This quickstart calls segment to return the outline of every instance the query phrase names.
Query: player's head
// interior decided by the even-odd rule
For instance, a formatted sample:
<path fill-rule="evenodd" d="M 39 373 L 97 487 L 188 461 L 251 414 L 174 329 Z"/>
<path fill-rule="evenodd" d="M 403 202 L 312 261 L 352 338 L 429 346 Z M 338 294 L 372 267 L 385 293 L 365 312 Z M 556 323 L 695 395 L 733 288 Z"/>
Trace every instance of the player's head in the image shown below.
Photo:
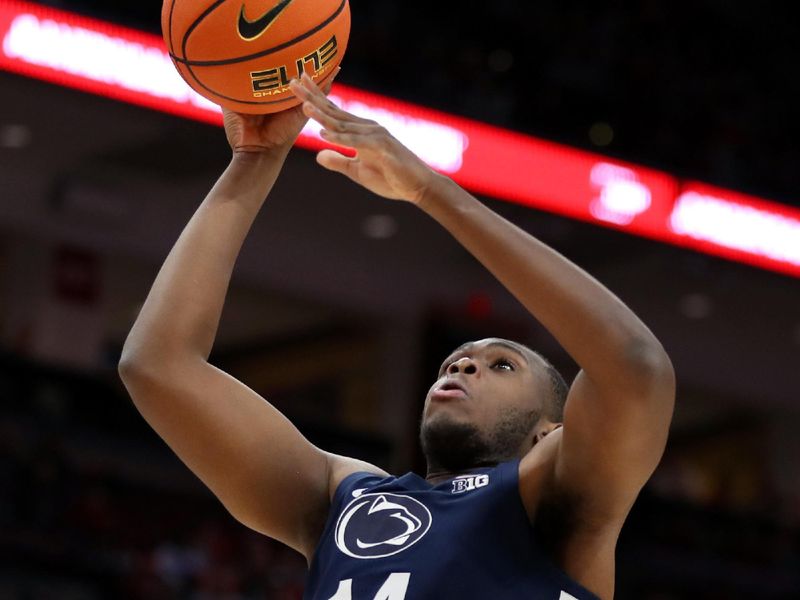
<path fill-rule="evenodd" d="M 443 362 L 437 379 L 427 394 L 421 422 L 420 436 L 429 469 L 455 471 L 477 466 L 496 463 L 522 456 L 542 437 L 561 423 L 568 388 L 563 378 L 547 360 L 526 346 L 496 337 L 464 344 L 452 352 Z"/>

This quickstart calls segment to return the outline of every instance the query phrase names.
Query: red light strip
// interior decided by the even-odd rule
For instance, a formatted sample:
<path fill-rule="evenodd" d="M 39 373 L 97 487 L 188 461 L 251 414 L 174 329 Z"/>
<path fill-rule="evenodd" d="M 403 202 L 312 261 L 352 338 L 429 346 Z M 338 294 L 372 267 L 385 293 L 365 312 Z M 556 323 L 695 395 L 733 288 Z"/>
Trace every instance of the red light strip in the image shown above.
<path fill-rule="evenodd" d="M 666 173 L 629 164 L 337 84 L 331 94 L 333 100 L 350 112 L 376 119 L 431 165 L 475 192 L 771 270 L 800 278 L 800 210 L 738 193 L 693 182 L 683 182 Z M 217 125 L 222 124 L 219 108 L 196 94 L 182 81 L 171 63 L 161 37 L 26 2 L 0 0 L 0 69 Z M 313 124 L 309 124 L 297 143 L 303 148 L 318 149 L 325 146 Z"/>

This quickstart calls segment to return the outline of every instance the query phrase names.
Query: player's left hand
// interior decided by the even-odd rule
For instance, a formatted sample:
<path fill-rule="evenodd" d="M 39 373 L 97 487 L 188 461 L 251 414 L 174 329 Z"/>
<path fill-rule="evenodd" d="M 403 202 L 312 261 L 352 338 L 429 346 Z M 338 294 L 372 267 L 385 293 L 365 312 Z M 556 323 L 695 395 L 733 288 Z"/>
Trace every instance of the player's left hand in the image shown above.
<path fill-rule="evenodd" d="M 292 82 L 291 87 L 296 96 L 304 100 L 302 107 L 306 115 L 322 125 L 321 137 L 332 144 L 354 149 L 357 155 L 351 158 L 333 150 L 322 150 L 316 159 L 323 167 L 343 174 L 374 193 L 389 199 L 407 201 L 418 205 L 438 174 L 376 122 L 358 117 L 341 109 L 331 102 L 310 77 L 304 74 L 301 80 Z"/>
<path fill-rule="evenodd" d="M 294 143 L 308 120 L 308 116 L 304 114 L 302 104 L 296 107 L 275 113 L 262 115 L 237 113 L 223 107 L 224 125 L 228 141 L 235 154 L 252 153 L 287 152 Z M 324 92 L 320 91 L 323 95 L 328 93 L 332 82 L 338 74 L 339 68 L 326 87 Z"/>

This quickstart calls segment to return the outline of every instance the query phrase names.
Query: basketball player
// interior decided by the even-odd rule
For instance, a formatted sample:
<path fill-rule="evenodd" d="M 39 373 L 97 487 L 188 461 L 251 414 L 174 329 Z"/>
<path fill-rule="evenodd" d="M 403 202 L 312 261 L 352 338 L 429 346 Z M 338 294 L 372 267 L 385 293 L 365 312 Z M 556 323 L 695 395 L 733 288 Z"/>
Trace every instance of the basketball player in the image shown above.
<path fill-rule="evenodd" d="M 673 409 L 675 382 L 670 361 L 655 336 L 616 296 L 568 260 L 491 211 L 447 178 L 437 174 L 377 124 L 354 116 L 334 106 L 307 76 L 291 86 L 304 105 L 269 117 L 225 113 L 226 134 L 233 151 L 233 160 L 186 227 L 162 267 L 126 343 L 120 365 L 122 379 L 143 416 L 240 522 L 299 551 L 309 560 L 310 572 L 305 598 L 314 600 L 493 599 L 558 600 L 614 597 L 615 544 L 627 513 L 662 456 Z M 420 436 L 429 465 L 426 479 L 412 473 L 397 478 L 357 459 L 330 454 L 310 444 L 283 415 L 257 394 L 208 363 L 229 280 L 240 248 L 307 116 L 321 123 L 325 140 L 357 150 L 355 159 L 327 149 L 318 155 L 318 162 L 385 198 L 408 202 L 440 223 L 495 276 L 561 343 L 582 369 L 570 388 L 543 358 L 519 343 L 491 338 L 462 345 L 446 358 L 426 398 Z"/>

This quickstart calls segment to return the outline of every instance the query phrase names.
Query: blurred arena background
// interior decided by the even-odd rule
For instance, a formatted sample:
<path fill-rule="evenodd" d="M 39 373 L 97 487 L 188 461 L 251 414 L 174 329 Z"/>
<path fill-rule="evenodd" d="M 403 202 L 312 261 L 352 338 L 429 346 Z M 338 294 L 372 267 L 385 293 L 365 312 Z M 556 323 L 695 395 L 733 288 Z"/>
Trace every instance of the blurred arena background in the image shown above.
<path fill-rule="evenodd" d="M 305 566 L 300 556 L 242 528 L 174 457 L 134 410 L 115 372 L 120 348 L 158 267 L 194 208 L 226 164 L 228 150 L 219 127 L 0 70 L 0 599 L 296 599 L 302 596 Z M 450 2 L 352 0 L 353 34 L 339 83 L 564 144 L 651 169 L 800 209 L 798 40 L 788 3 L 700 0 L 694 2 L 480 1 Z M 618 221 L 611 227 L 495 197 L 483 186 L 486 202 L 590 271 L 626 301 L 662 340 L 674 362 L 679 382 L 677 409 L 667 453 L 624 528 L 618 552 L 618 594 L 620 600 L 800 598 L 800 227 L 795 225 L 782 272 L 632 235 Z M 370 460 L 393 472 L 422 467 L 415 434 L 422 399 L 439 361 L 450 348 L 472 337 L 499 335 L 527 341 L 571 377 L 577 368 L 472 259 L 431 222 L 408 207 L 380 201 L 316 167 L 311 151 L 295 150 L 240 259 L 212 361 L 272 400 L 320 447 Z M 158 34 L 159 0 L 53 0 L 44 5 Z"/>

